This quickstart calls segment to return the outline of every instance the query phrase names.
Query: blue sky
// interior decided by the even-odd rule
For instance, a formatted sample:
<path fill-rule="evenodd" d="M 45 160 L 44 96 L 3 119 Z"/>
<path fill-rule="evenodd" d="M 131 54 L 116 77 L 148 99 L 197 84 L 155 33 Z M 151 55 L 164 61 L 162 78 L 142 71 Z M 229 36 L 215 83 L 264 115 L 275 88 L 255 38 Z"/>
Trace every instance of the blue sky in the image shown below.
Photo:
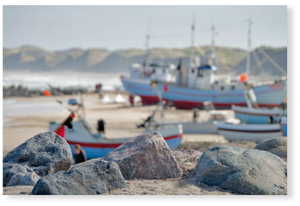
<path fill-rule="evenodd" d="M 190 46 L 191 38 L 191 26 L 194 12 L 196 14 L 195 33 L 195 42 L 200 45 L 211 45 L 211 26 L 214 24 L 218 33 L 215 40 L 217 46 L 226 46 L 246 49 L 247 45 L 247 19 L 251 19 L 253 23 L 252 28 L 252 37 L 256 46 L 264 45 L 276 47 L 287 47 L 287 6 L 204 6 L 200 5 L 194 6 L 77 6 L 26 6 L 3 6 L 3 47 L 8 48 L 18 47 L 22 45 L 35 45 L 48 50 L 59 50 L 77 47 L 84 49 L 93 48 L 105 48 L 111 50 L 134 48 L 145 49 L 146 35 L 150 18 L 150 47 L 182 48 Z"/>

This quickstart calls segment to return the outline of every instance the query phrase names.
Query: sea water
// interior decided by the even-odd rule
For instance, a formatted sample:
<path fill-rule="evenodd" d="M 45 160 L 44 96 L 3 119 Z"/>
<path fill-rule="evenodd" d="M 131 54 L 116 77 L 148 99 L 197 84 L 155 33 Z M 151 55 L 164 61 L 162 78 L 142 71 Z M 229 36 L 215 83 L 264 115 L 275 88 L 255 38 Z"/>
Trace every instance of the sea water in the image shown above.
<path fill-rule="evenodd" d="M 55 101 L 51 102 L 34 102 L 34 100 L 33 100 L 29 102 L 19 102 L 14 99 L 4 99 L 3 102 L 3 117 L 19 115 L 27 115 L 41 113 L 47 113 L 63 111 L 67 111 L 67 109 L 63 107 L 56 102 Z M 9 118 L 5 118 L 4 117 L 3 122 L 4 125 L 8 125 L 10 121 L 10 119 Z"/>
<path fill-rule="evenodd" d="M 17 87 L 21 85 L 30 89 L 36 89 L 42 91 L 46 89 L 50 89 L 49 84 L 53 87 L 62 89 L 67 88 L 85 88 L 90 91 L 94 90 L 97 83 L 102 83 L 102 89 L 107 91 L 122 90 L 123 88 L 122 83 L 120 77 L 121 74 L 114 74 L 86 73 L 64 72 L 7 72 L 3 71 L 3 86 L 11 86 L 13 85 Z M 26 115 L 40 113 L 55 112 L 67 110 L 56 102 L 34 102 L 34 100 L 27 102 L 19 102 L 14 99 L 3 99 L 3 117 L 13 116 L 18 115 Z M 7 117 L 2 123 L 7 126 L 11 125 L 10 121 Z"/>

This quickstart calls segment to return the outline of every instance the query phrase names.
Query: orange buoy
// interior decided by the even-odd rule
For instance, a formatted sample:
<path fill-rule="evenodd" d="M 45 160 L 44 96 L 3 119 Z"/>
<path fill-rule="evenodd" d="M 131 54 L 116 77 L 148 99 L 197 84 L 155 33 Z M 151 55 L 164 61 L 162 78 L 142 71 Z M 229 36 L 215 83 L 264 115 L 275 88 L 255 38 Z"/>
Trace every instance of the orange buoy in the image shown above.
<path fill-rule="evenodd" d="M 44 91 L 44 95 L 46 96 L 50 96 L 51 94 L 49 91 L 45 90 Z"/>
<path fill-rule="evenodd" d="M 242 82 L 249 80 L 248 79 L 247 74 L 240 74 L 240 78 L 239 81 Z"/>

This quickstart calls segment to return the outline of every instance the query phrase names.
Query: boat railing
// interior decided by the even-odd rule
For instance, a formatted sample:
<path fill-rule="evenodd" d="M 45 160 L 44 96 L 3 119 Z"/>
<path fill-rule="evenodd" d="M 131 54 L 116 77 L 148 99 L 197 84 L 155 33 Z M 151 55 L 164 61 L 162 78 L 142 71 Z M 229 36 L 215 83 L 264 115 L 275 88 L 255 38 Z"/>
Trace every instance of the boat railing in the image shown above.
<path fill-rule="evenodd" d="M 204 107 L 206 111 L 216 110 L 215 109 L 215 108 L 212 102 L 210 101 L 206 101 L 204 102 L 203 103 Z"/>
<path fill-rule="evenodd" d="M 263 81 L 256 82 L 254 81 L 250 83 L 254 85 L 252 86 L 260 86 L 273 84 L 278 83 L 284 81 L 288 80 L 287 79 L 287 76 L 284 76 L 279 79 L 273 80 Z"/>

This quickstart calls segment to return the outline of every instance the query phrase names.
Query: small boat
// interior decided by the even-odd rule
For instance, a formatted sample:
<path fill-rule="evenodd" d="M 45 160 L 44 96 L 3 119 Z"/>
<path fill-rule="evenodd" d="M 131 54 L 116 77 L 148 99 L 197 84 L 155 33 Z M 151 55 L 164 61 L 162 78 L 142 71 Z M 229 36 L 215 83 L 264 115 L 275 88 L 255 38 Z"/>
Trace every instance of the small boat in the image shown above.
<path fill-rule="evenodd" d="M 223 135 L 227 140 L 234 141 L 245 140 L 259 142 L 266 139 L 283 135 L 284 131 L 282 127 L 284 124 L 284 116 L 287 110 L 280 110 L 278 107 L 273 109 L 261 108 L 257 105 L 256 98 L 253 89 L 247 89 L 244 93 L 245 98 L 247 102 L 248 107 L 238 107 L 232 104 L 232 108 L 235 113 L 235 116 L 243 122 L 243 124 L 236 124 L 238 125 L 230 124 L 226 124 L 217 123 L 216 126 L 218 129 L 218 134 Z"/>
<path fill-rule="evenodd" d="M 218 129 L 218 133 L 219 135 L 223 135 L 227 140 L 232 141 L 238 141 L 243 140 L 259 142 L 266 139 L 283 135 L 283 132 L 280 124 L 235 124 L 217 123 L 216 126 Z"/>
<path fill-rule="evenodd" d="M 206 101 L 208 102 L 204 102 L 204 106 L 209 113 L 209 120 L 204 122 L 198 121 L 197 120 L 198 113 L 197 109 L 193 109 L 193 117 L 192 121 L 188 121 L 168 122 L 156 122 L 152 124 L 156 126 L 174 125 L 181 124 L 183 128 L 183 133 L 186 134 L 218 134 L 218 129 L 215 124 L 218 123 L 228 123 L 239 124 L 240 120 L 231 117 L 230 112 L 228 111 L 216 111 L 212 103 L 213 102 Z"/>
<path fill-rule="evenodd" d="M 96 130 L 93 126 L 88 123 L 85 118 L 85 114 L 82 95 L 81 97 L 81 103 L 77 104 L 77 108 L 73 110 L 67 107 L 67 108 L 71 113 L 62 123 L 50 122 L 49 127 L 49 131 L 52 131 L 66 139 L 66 140 L 71 147 L 73 154 L 73 146 L 78 144 L 84 149 L 88 159 L 96 158 L 104 156 L 118 147 L 131 138 L 125 138 L 107 139 L 104 134 L 105 126 L 103 119 L 98 121 L 98 127 L 101 121 L 101 129 Z M 182 129 L 182 125 L 166 126 L 153 126 L 149 125 L 144 132 L 145 133 L 159 132 L 166 141 L 170 149 L 175 149 L 180 145 L 183 131 Z M 78 120 L 73 122 L 73 118 L 75 118 L 76 111 L 78 114 Z M 83 115 L 79 114 L 79 109 L 82 109 Z M 56 101 L 58 102 L 63 105 L 61 101 Z"/>
<path fill-rule="evenodd" d="M 257 104 L 256 97 L 254 91 L 251 89 L 249 89 L 243 92 L 247 103 L 247 107 L 243 107 L 232 105 L 231 107 L 232 109 L 235 113 L 236 118 L 237 118 L 242 122 L 248 124 L 266 124 L 271 123 L 278 122 L 282 115 L 286 114 L 286 110 L 283 110 L 278 107 L 275 107 L 271 109 L 265 108 L 259 108 Z"/>
<path fill-rule="evenodd" d="M 49 131 L 54 132 L 64 138 L 70 146 L 73 154 L 74 154 L 73 147 L 74 145 L 79 144 L 85 152 L 88 160 L 89 159 L 97 158 L 105 156 L 108 153 L 112 151 L 121 145 L 125 142 L 134 137 L 128 137 L 108 139 L 104 134 L 105 128 L 105 124 L 102 119 L 98 121 L 98 126 L 97 131 L 85 118 L 85 111 L 83 101 L 83 97 L 81 93 L 81 103 L 76 105 L 77 107 L 74 109 L 68 108 L 70 107 L 64 105 L 62 101 L 56 100 L 60 104 L 70 111 L 70 114 L 62 123 L 50 122 L 49 127 Z M 143 133 L 148 133 L 159 132 L 165 140 L 168 145 L 171 149 L 176 149 L 180 145 L 182 137 L 183 130 L 182 129 L 182 125 L 158 126 L 153 126 L 149 125 Z M 49 96 L 51 95 L 49 91 L 45 90 L 44 92 Z M 76 121 L 72 121 L 75 117 L 75 112 L 78 117 Z M 82 114 L 78 113 L 81 109 Z"/>
<path fill-rule="evenodd" d="M 285 116 L 284 115 L 281 119 L 280 125 L 281 125 L 284 135 L 285 136 L 287 136 L 287 117 Z"/>
<path fill-rule="evenodd" d="M 85 151 L 88 159 L 96 158 L 105 156 L 108 153 L 112 151 L 122 144 L 132 138 L 127 138 L 107 139 L 103 133 L 99 134 L 97 130 L 87 122 L 84 118 L 81 118 L 77 121 L 72 123 L 74 129 L 68 129 L 66 125 L 64 125 L 64 137 L 70 146 L 73 154 L 73 145 L 79 144 Z M 180 145 L 182 136 L 182 125 L 175 125 L 173 126 L 167 126 L 159 127 L 152 129 L 147 129 L 143 132 L 146 133 L 159 132 L 163 136 L 171 150 L 174 149 Z M 49 126 L 49 130 L 53 132 L 57 131 L 57 129 L 61 125 L 52 121 Z"/>
<path fill-rule="evenodd" d="M 232 109 L 235 113 L 236 118 L 240 119 L 243 122 L 249 124 L 267 124 L 271 122 L 272 121 L 278 121 L 283 111 L 278 108 L 279 107 L 274 107 L 273 109 L 261 108 L 257 109 L 255 108 L 241 107 L 233 105 L 232 104 Z"/>

